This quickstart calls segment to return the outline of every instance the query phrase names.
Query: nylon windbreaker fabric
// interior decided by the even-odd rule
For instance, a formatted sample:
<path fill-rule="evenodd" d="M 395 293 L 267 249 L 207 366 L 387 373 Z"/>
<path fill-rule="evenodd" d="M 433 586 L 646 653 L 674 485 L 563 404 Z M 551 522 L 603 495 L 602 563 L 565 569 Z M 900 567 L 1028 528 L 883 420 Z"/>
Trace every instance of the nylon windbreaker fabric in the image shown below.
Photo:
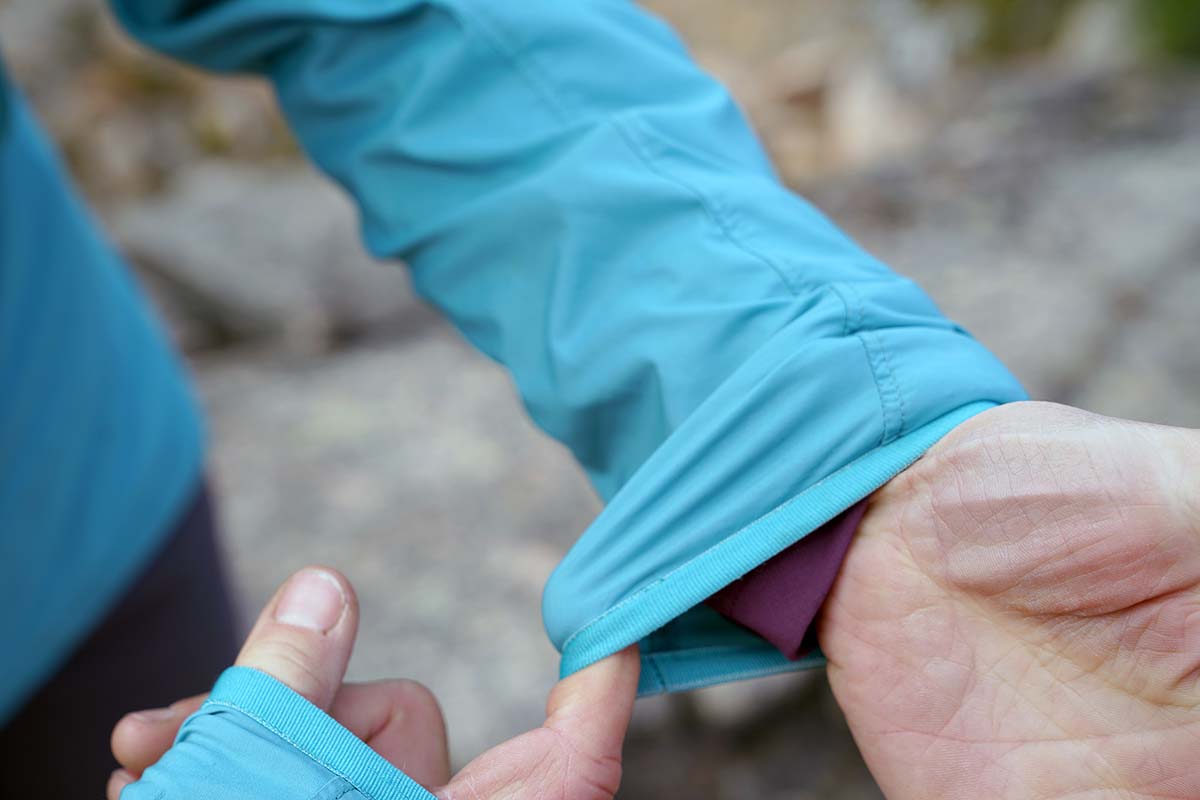
<path fill-rule="evenodd" d="M 60 666 L 114 605 L 156 553 L 200 479 L 203 435 L 196 403 L 164 333 L 118 255 L 96 229 L 22 97 L 6 85 L 0 69 L 0 597 L 0 726 Z"/>
<path fill-rule="evenodd" d="M 377 0 L 348 4 L 335 0 L 119 0 L 114 5 L 130 30 L 154 48 L 216 70 L 256 70 L 273 80 L 283 109 L 310 156 L 355 196 L 371 251 L 407 260 L 418 291 L 447 314 L 476 346 L 508 367 L 534 421 L 573 451 L 608 506 L 563 561 L 546 588 L 543 617 L 568 674 L 639 639 L 643 645 L 643 691 L 671 690 L 799 666 L 698 603 L 869 493 L 964 418 L 994 404 L 1023 398 L 1022 388 L 984 348 L 944 317 L 921 290 L 857 248 L 819 213 L 782 186 L 728 92 L 696 67 L 667 27 L 624 0 L 489 2 L 485 0 Z"/>
<path fill-rule="evenodd" d="M 136 782 L 123 790 L 120 800 L 435 800 L 433 795 L 388 762 L 318 708 L 270 676 L 246 667 L 233 667 L 222 674 L 205 704 L 183 724 L 171 749 Z"/>
<path fill-rule="evenodd" d="M 818 663 L 817 656 L 791 663 L 767 643 L 700 604 L 704 599 L 872 492 L 960 422 L 992 405 L 1024 398 L 1022 388 L 984 348 L 943 316 L 923 292 L 856 247 L 819 213 L 782 186 L 727 91 L 697 68 L 667 28 L 625 0 L 359 0 L 114 0 L 119 15 L 133 33 L 154 48 L 214 70 L 258 72 L 272 80 L 285 113 L 309 155 L 356 198 L 370 250 L 408 261 L 418 291 L 441 309 L 479 349 L 507 366 L 534 421 L 572 450 L 608 506 L 557 568 L 545 591 L 544 620 L 568 674 L 637 640 L 642 647 L 642 692 L 681 689 Z M 258 726 L 279 732 L 304 723 L 345 744 L 311 709 L 285 703 L 260 710 Z M 291 737 L 276 736 L 262 770 L 285 769 L 283 759 L 322 760 Z M 236 763 L 243 794 L 259 779 L 236 749 L 218 752 Z M 213 743 L 242 718 L 207 714 Z M 304 796 L 307 787 L 284 795 L 266 785 L 252 796 Z"/>

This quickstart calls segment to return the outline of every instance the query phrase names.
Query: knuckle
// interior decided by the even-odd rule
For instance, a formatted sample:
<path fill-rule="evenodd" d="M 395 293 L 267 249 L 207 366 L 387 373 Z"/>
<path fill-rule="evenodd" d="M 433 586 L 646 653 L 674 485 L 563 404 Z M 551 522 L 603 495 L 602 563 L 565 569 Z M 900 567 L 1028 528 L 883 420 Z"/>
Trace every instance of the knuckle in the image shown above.
<path fill-rule="evenodd" d="M 413 716 L 426 721 L 442 719 L 442 710 L 435 694 L 428 688 L 419 682 L 408 679 L 396 679 L 384 682 L 388 696 L 393 708 L 400 710 L 405 716 Z"/>

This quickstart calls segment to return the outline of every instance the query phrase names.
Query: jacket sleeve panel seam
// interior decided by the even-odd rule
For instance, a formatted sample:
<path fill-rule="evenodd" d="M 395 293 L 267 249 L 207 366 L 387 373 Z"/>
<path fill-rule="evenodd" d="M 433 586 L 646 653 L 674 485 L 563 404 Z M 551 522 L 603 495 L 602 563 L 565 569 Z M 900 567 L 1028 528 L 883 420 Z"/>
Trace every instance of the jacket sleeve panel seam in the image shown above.
<path fill-rule="evenodd" d="M 285 742 L 334 775 L 346 781 L 354 789 L 360 792 L 369 800 L 376 800 L 371 794 L 356 785 L 352 779 L 341 771 L 336 769 L 290 737 L 276 726 L 264 719 L 259 715 L 228 701 L 210 699 L 205 702 L 205 706 L 225 708 L 243 714 L 273 733 Z"/>
<path fill-rule="evenodd" d="M 737 249 L 775 272 L 789 294 L 795 296 L 799 292 L 780 266 L 764 254 L 753 249 L 736 235 L 729 216 L 712 196 L 656 165 L 654 157 L 644 146 L 633 128 L 635 115 L 628 111 L 607 114 L 607 121 L 621 137 L 629 151 L 648 171 L 692 197 L 726 240 Z M 496 51 L 511 64 L 515 72 L 523 77 L 530 89 L 549 107 L 555 112 L 560 121 L 568 122 L 571 116 L 547 72 L 530 56 L 522 56 L 509 46 L 498 30 L 500 24 L 493 18 L 482 24 L 490 12 L 481 3 L 475 9 L 486 37 Z"/>
<path fill-rule="evenodd" d="M 842 335 L 855 337 L 862 345 L 879 402 L 882 423 L 879 437 L 876 446 L 882 446 L 893 440 L 904 431 L 906 423 L 906 410 L 898 380 L 889 351 L 876 332 L 864 329 L 864 304 L 856 288 L 850 283 L 830 283 L 827 288 L 842 301 L 845 312 Z"/>

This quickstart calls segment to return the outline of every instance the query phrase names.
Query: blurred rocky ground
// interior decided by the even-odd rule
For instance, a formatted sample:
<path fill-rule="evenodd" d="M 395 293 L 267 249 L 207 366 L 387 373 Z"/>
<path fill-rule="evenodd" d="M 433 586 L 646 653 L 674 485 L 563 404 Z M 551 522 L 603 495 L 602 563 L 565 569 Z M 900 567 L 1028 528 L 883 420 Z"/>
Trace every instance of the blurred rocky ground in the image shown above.
<path fill-rule="evenodd" d="M 445 703 L 457 763 L 537 721 L 557 660 L 537 621 L 541 586 L 558 559 L 599 508 L 564 451 L 532 430 L 501 370 L 476 354 L 413 296 L 400 265 L 377 263 L 362 252 L 350 202 L 303 163 L 264 86 L 242 78 L 217 79 L 166 63 L 133 47 L 94 0 L 0 1 L 0 40 L 8 63 L 59 142 L 84 191 L 134 264 L 193 366 L 212 423 L 212 472 L 221 492 L 229 556 L 248 615 L 294 567 L 319 560 L 345 569 L 360 589 L 364 619 L 352 676 L 410 675 L 434 687 Z M 1095 0 L 1061 3 L 1052 25 L 1038 20 L 1038 48 L 995 55 L 978 44 L 997 38 L 984 3 L 883 0 L 653 0 L 651 6 L 677 24 L 700 62 L 727 82 L 758 127 L 783 176 L 881 258 L 921 283 L 949 313 L 1000 354 L 1036 396 L 1145 420 L 1200 426 L 1200 104 L 1200 72 L 1149 57 L 1129 33 L 1133 4 Z M 639 702 L 622 798 L 878 798 L 821 676 L 810 673 Z"/>

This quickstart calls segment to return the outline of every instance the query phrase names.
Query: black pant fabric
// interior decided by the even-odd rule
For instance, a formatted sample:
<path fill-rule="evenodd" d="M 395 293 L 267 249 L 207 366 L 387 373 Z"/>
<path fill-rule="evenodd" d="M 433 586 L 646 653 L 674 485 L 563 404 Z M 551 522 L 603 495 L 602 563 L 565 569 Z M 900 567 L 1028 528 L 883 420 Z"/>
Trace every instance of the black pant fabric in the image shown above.
<path fill-rule="evenodd" d="M 116 720 L 129 711 L 158 707 L 207 690 L 223 668 L 232 663 L 238 647 L 237 626 L 217 542 L 212 504 L 207 488 L 201 484 L 158 555 L 97 629 L 78 647 L 69 660 L 0 731 L 0 799 L 74 800 L 103 797 L 108 776 L 117 766 L 109 750 L 109 737 Z"/>

